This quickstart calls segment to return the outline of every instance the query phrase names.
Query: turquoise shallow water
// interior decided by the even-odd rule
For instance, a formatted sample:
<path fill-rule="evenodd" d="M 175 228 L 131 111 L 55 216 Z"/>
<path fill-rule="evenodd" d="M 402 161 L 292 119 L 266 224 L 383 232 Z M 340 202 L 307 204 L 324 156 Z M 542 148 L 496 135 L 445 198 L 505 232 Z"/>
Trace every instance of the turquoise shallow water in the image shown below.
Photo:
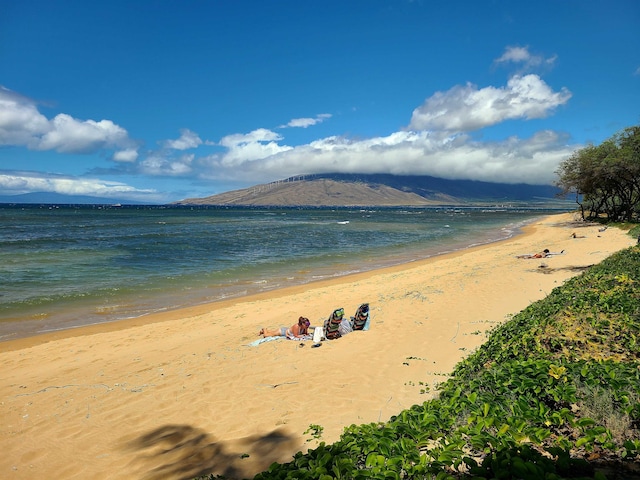
<path fill-rule="evenodd" d="M 51 331 L 139 316 L 147 313 L 219 300 L 407 262 L 450 251 L 509 237 L 521 226 L 535 218 L 559 210 L 519 209 L 448 209 L 444 208 L 386 209 L 269 209 L 145 206 L 106 207 L 102 206 L 66 206 L 0 205 L 0 341 Z"/>

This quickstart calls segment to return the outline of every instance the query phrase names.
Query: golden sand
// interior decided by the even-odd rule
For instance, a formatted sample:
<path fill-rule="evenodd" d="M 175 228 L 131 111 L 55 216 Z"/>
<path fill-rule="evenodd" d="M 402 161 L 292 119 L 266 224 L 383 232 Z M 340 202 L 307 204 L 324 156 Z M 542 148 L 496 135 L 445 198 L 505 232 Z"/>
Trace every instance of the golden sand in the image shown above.
<path fill-rule="evenodd" d="M 541 218 L 512 239 L 408 264 L 229 301 L 173 311 L 147 317 L 0 343 L 0 479 L 181 479 L 209 473 L 225 474 L 231 478 L 249 478 L 275 461 L 286 462 L 298 451 L 317 445 L 311 433 L 304 434 L 311 424 L 321 426 L 322 440 L 333 443 L 347 425 L 383 421 L 414 404 L 428 400 L 437 384 L 445 380 L 457 362 L 484 342 L 487 331 L 549 293 L 555 287 L 614 253 L 635 243 L 621 230 L 577 223 L 572 213 Z M 312 343 L 281 340 L 250 346 L 262 326 L 292 325 L 301 314 L 318 326 L 338 306 L 351 316 L 363 301 L 371 304 L 372 325 L 368 332 L 356 332 L 312 349 Z M 536 252 L 545 248 L 565 254 L 542 259 L 517 259 L 518 254 Z"/>

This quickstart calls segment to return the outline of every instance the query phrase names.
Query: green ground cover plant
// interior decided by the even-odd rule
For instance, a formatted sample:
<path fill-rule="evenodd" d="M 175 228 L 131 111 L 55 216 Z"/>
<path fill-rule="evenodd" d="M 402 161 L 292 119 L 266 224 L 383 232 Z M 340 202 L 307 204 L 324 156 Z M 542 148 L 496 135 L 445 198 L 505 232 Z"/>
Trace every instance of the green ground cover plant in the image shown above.
<path fill-rule="evenodd" d="M 553 290 L 548 297 L 533 304 L 491 332 L 487 342 L 456 366 L 450 378 L 437 386 L 438 397 L 399 413 L 388 422 L 348 426 L 335 444 L 320 443 L 305 454 L 299 452 L 290 463 L 273 465 L 254 479 L 532 479 L 640 479 L 640 244 L 617 253 Z"/>

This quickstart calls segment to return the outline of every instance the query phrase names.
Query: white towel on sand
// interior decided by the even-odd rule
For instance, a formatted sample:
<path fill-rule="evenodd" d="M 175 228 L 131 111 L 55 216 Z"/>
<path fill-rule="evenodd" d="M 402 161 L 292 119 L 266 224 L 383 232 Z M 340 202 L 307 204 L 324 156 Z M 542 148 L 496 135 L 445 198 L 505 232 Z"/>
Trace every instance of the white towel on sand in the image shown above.
<path fill-rule="evenodd" d="M 313 335 L 313 342 L 316 343 L 320 342 L 324 337 L 324 332 L 323 327 L 315 327 Z"/>

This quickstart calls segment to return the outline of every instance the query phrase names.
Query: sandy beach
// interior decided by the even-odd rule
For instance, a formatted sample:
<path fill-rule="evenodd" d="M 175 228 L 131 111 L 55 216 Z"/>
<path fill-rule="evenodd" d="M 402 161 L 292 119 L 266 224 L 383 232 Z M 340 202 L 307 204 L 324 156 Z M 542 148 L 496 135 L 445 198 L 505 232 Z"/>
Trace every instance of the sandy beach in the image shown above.
<path fill-rule="evenodd" d="M 275 461 L 286 462 L 298 451 L 317 446 L 317 439 L 305 431 L 312 425 L 321 427 L 321 441 L 334 442 L 347 425 L 383 421 L 414 404 L 428 400 L 457 362 L 484 342 L 487 331 L 549 293 L 554 287 L 636 241 L 621 230 L 576 222 L 574 213 L 543 217 L 509 240 L 390 268 L 142 318 L 0 343 L 0 415 L 0 479 L 54 478 L 59 479 L 186 479 L 209 473 L 223 474 L 233 478 L 249 478 Z M 312 342 L 277 340 L 250 347 L 262 326 L 291 326 L 301 314 L 319 326 L 334 308 L 343 307 L 350 316 L 362 302 L 370 303 L 372 319 L 370 331 L 356 332 L 312 349 Z M 542 259 L 520 259 L 515 256 L 544 250 L 565 253 Z"/>

